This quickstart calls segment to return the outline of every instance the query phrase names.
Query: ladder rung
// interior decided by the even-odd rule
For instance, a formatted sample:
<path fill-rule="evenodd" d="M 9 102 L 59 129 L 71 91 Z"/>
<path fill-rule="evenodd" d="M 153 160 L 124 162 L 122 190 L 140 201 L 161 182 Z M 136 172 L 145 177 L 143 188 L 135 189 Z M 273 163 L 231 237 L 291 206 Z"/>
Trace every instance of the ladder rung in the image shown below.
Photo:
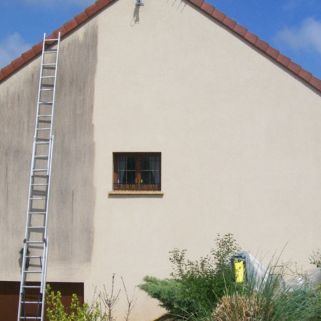
<path fill-rule="evenodd" d="M 47 169 L 33 169 L 33 172 L 43 172 L 49 170 Z"/>
<path fill-rule="evenodd" d="M 48 186 L 48 184 L 41 184 L 38 183 L 34 184 L 30 184 L 33 186 Z"/>
<path fill-rule="evenodd" d="M 56 68 L 56 64 L 54 63 L 45 63 L 47 64 L 43 64 L 43 67 L 47 69 L 55 69 Z"/>
<path fill-rule="evenodd" d="M 27 244 L 43 244 L 46 242 L 42 241 L 26 241 Z"/>
<path fill-rule="evenodd" d="M 36 258 L 40 258 L 39 259 L 43 257 L 41 256 L 29 256 L 27 255 L 24 257 L 32 259 Z"/>
<path fill-rule="evenodd" d="M 39 214 L 47 213 L 42 209 L 35 209 L 27 211 L 32 214 L 34 214 L 41 213 Z"/>
<path fill-rule="evenodd" d="M 50 127 L 48 128 L 37 128 L 38 131 L 48 130 L 52 129 Z"/>
<path fill-rule="evenodd" d="M 41 317 L 35 316 L 20 316 L 20 319 L 23 320 L 41 320 Z"/>
<path fill-rule="evenodd" d="M 29 226 L 28 229 L 37 230 L 41 230 L 46 228 L 43 226 Z"/>
<path fill-rule="evenodd" d="M 47 79 L 54 78 L 57 76 L 53 75 L 49 75 L 51 76 L 42 76 L 39 78 L 43 79 Z"/>
<path fill-rule="evenodd" d="M 38 118 L 43 117 L 52 117 L 52 115 L 50 114 L 46 114 L 44 115 L 38 115 Z"/>
<path fill-rule="evenodd" d="M 46 38 L 45 41 L 48 42 L 55 42 L 59 40 L 59 38 Z"/>
<path fill-rule="evenodd" d="M 41 288 L 41 286 L 39 285 L 40 286 L 36 285 L 23 285 L 24 288 Z"/>
<path fill-rule="evenodd" d="M 47 198 L 45 197 L 33 197 L 29 198 L 29 200 L 44 200 Z"/>
<path fill-rule="evenodd" d="M 45 142 L 47 141 L 36 141 L 35 143 L 40 145 L 43 144 L 49 144 L 49 141 Z"/>
<path fill-rule="evenodd" d="M 48 159 L 48 156 L 46 155 L 38 155 L 40 156 L 35 156 L 35 159 Z"/>
<path fill-rule="evenodd" d="M 21 301 L 21 303 L 26 304 L 42 304 L 42 301 Z"/>
<path fill-rule="evenodd" d="M 36 142 L 42 141 L 46 142 L 50 141 L 50 138 L 40 138 L 36 137 Z"/>
<path fill-rule="evenodd" d="M 31 273 L 38 274 L 42 272 L 43 271 L 28 271 L 24 270 L 23 273 L 30 273 L 33 274 Z"/>
<path fill-rule="evenodd" d="M 43 105 L 51 105 L 54 103 L 51 101 L 49 102 L 39 101 L 38 104 Z"/>
<path fill-rule="evenodd" d="M 40 196 L 46 196 L 47 191 L 39 190 L 32 189 L 31 192 L 33 196 L 39 195 Z"/>

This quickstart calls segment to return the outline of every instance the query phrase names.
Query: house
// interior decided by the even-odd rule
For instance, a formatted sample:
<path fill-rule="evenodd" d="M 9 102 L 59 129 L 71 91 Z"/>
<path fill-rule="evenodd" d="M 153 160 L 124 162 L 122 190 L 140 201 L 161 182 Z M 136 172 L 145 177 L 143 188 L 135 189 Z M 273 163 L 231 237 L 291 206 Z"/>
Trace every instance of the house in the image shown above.
<path fill-rule="evenodd" d="M 129 293 L 147 274 L 165 278 L 171 272 L 167 253 L 174 248 L 187 248 L 192 256 L 197 257 L 208 252 L 217 233 L 232 232 L 244 249 L 267 256 L 282 249 L 285 244 L 284 259 L 294 259 L 303 266 L 308 266 L 308 257 L 319 245 L 321 225 L 321 81 L 216 9 L 201 0 L 145 0 L 145 5 L 137 7 L 132 0 L 99 0 L 55 32 L 61 31 L 62 37 L 57 84 L 55 123 L 55 142 L 50 200 L 48 281 L 61 283 L 64 287 L 77 288 L 90 301 L 97 285 L 109 284 L 113 273 L 124 277 Z M 41 44 L 38 44 L 0 71 L 0 171 L 1 175 L 0 186 L 0 292 L 1 302 L 5 302 L 19 282 L 19 255 L 24 235 L 29 173 L 39 75 Z M 161 315 L 162 311 L 155 302 L 136 289 L 136 302 L 131 321 L 148 321 Z M 0 314 L 8 313 L 8 304 L 2 303 Z M 120 300 L 117 310 L 120 315 L 126 303 Z"/>

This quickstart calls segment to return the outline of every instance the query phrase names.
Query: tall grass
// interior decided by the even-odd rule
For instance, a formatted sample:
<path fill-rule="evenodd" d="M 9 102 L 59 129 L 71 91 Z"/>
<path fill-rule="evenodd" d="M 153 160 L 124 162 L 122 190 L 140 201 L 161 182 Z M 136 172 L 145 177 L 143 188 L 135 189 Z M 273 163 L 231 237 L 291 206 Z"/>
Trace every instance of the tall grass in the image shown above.
<path fill-rule="evenodd" d="M 321 321 L 321 294 L 320 289 L 314 289 L 307 284 L 305 284 L 295 289 L 285 286 L 281 276 L 274 273 L 273 265 L 271 263 L 266 271 L 265 277 L 259 278 L 254 274 L 250 275 L 248 281 L 242 286 L 235 286 L 232 291 L 227 291 L 225 295 L 221 299 L 216 307 L 210 320 L 213 321 Z"/>

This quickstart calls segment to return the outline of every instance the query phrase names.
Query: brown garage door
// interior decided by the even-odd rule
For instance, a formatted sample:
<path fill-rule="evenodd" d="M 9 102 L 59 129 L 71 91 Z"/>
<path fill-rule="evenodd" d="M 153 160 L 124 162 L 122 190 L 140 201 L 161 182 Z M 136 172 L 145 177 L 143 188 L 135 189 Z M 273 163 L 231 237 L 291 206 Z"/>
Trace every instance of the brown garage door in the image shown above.
<path fill-rule="evenodd" d="M 18 304 L 20 283 L 12 281 L 0 281 L 0 312 L 1 320 L 10 321 L 16 321 L 17 319 Z M 62 300 L 65 305 L 69 305 L 71 301 L 71 297 L 74 292 L 79 298 L 81 303 L 85 302 L 84 301 L 84 283 L 71 283 L 53 282 L 50 283 L 52 290 L 57 291 L 59 290 L 62 294 Z"/>

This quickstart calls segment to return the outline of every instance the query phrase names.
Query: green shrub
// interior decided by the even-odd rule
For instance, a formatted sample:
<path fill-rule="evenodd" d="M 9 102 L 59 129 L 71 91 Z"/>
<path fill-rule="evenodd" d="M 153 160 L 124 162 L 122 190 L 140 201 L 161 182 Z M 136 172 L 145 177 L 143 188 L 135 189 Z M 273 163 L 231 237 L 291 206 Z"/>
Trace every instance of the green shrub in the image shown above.
<path fill-rule="evenodd" d="M 144 283 L 138 286 L 150 295 L 150 296 L 159 300 L 161 306 L 165 308 L 170 314 L 179 320 L 208 318 L 212 313 L 214 307 L 218 301 L 228 289 L 234 287 L 233 276 L 229 264 L 230 257 L 238 251 L 239 247 L 231 234 L 226 234 L 222 236 L 218 235 L 216 242 L 217 247 L 211 250 L 211 254 L 194 261 L 186 259 L 186 250 L 181 250 L 175 249 L 170 252 L 170 261 L 173 267 L 173 272 L 170 279 L 165 279 L 161 280 L 153 277 L 145 277 Z"/>
<path fill-rule="evenodd" d="M 60 291 L 55 292 L 50 289 L 50 286 L 47 286 L 46 295 L 46 314 L 48 321 L 108 321 L 107 315 L 102 310 L 99 302 L 95 302 L 91 307 L 87 304 L 81 304 L 76 294 L 72 295 L 71 303 L 69 307 L 65 307 L 62 302 L 62 296 Z"/>
<path fill-rule="evenodd" d="M 278 295 L 275 296 L 274 301 L 274 317 L 272 321 L 321 321 L 321 298 L 320 291 L 314 289 L 302 287 L 302 288 L 291 291 L 284 291 Z"/>

